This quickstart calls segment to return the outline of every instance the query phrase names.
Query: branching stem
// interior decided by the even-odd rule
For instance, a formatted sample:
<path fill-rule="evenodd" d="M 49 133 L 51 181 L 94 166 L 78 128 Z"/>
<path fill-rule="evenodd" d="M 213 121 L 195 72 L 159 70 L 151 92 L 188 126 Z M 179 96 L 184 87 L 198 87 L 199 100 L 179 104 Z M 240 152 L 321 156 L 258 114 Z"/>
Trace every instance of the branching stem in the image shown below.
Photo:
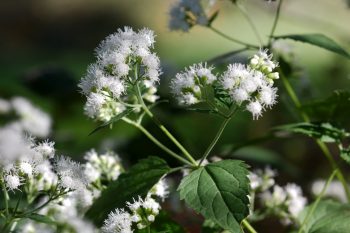
<path fill-rule="evenodd" d="M 336 175 L 338 179 L 342 184 L 346 194 L 349 203 L 350 201 L 350 190 L 342 172 L 339 167 L 325 143 L 318 139 L 315 139 L 316 142 L 325 156 L 329 162 L 333 170 L 338 170 L 337 174 Z M 294 90 L 290 84 L 288 79 L 285 76 L 282 71 L 281 69 L 280 71 L 281 77 L 284 85 L 288 94 L 299 112 L 304 122 L 310 122 L 310 119 L 308 115 L 300 108 L 301 104 Z"/>
<path fill-rule="evenodd" d="M 335 175 L 338 173 L 338 170 L 334 170 L 329 178 L 318 196 L 316 200 L 312 206 L 312 207 L 308 212 L 299 229 L 298 233 L 302 233 L 303 231 L 303 229 L 307 222 L 310 218 L 314 212 L 318 205 L 325 192 L 328 188 Z"/>
<path fill-rule="evenodd" d="M 259 46 L 258 46 L 251 44 L 245 42 L 238 39 L 236 39 L 232 37 L 231 37 L 226 34 L 215 28 L 210 25 L 207 27 L 214 32 L 222 37 L 235 43 L 240 44 L 246 46 L 247 49 L 259 49 Z"/>
<path fill-rule="evenodd" d="M 257 232 L 250 224 L 245 218 L 242 222 L 242 223 L 247 230 L 249 230 L 250 233 L 257 233 Z"/>

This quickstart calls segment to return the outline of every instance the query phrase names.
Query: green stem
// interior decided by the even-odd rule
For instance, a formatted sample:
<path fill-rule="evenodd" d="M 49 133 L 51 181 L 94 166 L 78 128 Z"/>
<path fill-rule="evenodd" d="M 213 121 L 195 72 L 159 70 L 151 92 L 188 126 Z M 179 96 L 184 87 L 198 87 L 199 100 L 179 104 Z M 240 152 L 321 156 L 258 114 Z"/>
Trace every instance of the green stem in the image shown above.
<path fill-rule="evenodd" d="M 143 133 L 155 144 L 167 153 L 175 158 L 180 161 L 188 165 L 194 166 L 191 163 L 174 152 L 168 148 L 160 142 L 146 129 L 141 125 L 127 118 L 123 118 L 122 120 L 131 125 L 132 125 L 137 128 Z"/>
<path fill-rule="evenodd" d="M 251 44 L 245 42 L 231 37 L 215 28 L 210 25 L 208 25 L 208 28 L 212 30 L 212 31 L 226 39 L 236 43 L 239 44 L 244 45 L 248 48 L 246 49 L 259 49 L 259 46 L 258 46 Z"/>
<path fill-rule="evenodd" d="M 253 233 L 257 233 L 257 232 L 250 224 L 245 218 L 242 222 L 244 226 L 248 231 L 249 229 L 249 232 Z"/>
<path fill-rule="evenodd" d="M 328 160 L 333 170 L 338 170 L 337 174 L 336 175 L 338 179 L 342 184 L 346 194 L 349 203 L 350 201 L 350 190 L 348 185 L 341 170 L 337 164 L 325 143 L 318 139 L 316 139 L 316 142 L 320 148 L 324 155 Z M 292 100 L 294 104 L 298 110 L 301 116 L 305 122 L 310 122 L 310 118 L 309 117 L 306 113 L 301 110 L 301 104 L 294 90 L 290 84 L 288 79 L 285 76 L 281 70 L 280 71 L 281 77 L 288 94 Z"/>
<path fill-rule="evenodd" d="M 302 231 L 305 225 L 309 219 L 310 218 L 317 207 L 326 190 L 327 190 L 330 184 L 334 177 L 338 172 L 338 170 L 334 170 L 324 186 L 321 192 L 318 196 L 310 211 L 309 210 L 305 218 L 302 223 L 298 232 L 298 233 L 302 233 Z"/>
<path fill-rule="evenodd" d="M 222 134 L 229 121 L 231 120 L 231 117 L 227 118 L 222 122 L 222 123 L 216 135 L 208 147 L 203 155 L 201 160 L 200 161 L 199 165 L 203 164 L 202 163 L 208 156 L 218 141 Z"/>
<path fill-rule="evenodd" d="M 7 218 L 9 215 L 9 206 L 8 202 L 9 200 L 9 196 L 6 188 L 5 181 L 3 173 L 1 173 L 1 187 L 4 197 L 4 201 L 6 216 Z"/>
<path fill-rule="evenodd" d="M 279 70 L 280 72 L 282 81 L 287 92 L 297 109 L 300 114 L 302 118 L 305 122 L 309 122 L 310 120 L 308 116 L 299 108 L 301 108 L 301 104 L 288 79 L 286 78 L 281 70 Z"/>
<path fill-rule="evenodd" d="M 239 1 L 237 1 L 236 4 L 237 7 L 241 12 L 248 22 L 252 29 L 260 44 L 261 47 L 263 43 L 263 42 L 257 29 L 253 21 L 247 11 L 244 7 L 244 6 L 239 3 Z"/>
<path fill-rule="evenodd" d="M 276 29 L 280 14 L 280 12 L 283 0 L 280 0 L 278 4 L 277 10 L 276 13 L 271 31 L 269 37 L 268 45 L 270 45 L 267 47 L 270 47 L 273 37 L 274 34 Z"/>
<path fill-rule="evenodd" d="M 165 127 L 153 114 L 148 108 L 145 104 L 141 95 L 140 87 L 139 86 L 137 82 L 135 86 L 136 86 L 137 96 L 138 100 L 142 106 L 143 109 L 146 113 L 155 123 L 165 134 L 182 152 L 192 164 L 192 165 L 197 166 L 197 163 L 187 150 L 181 145 L 178 141 Z M 135 75 L 137 78 L 137 71 L 135 71 Z"/>

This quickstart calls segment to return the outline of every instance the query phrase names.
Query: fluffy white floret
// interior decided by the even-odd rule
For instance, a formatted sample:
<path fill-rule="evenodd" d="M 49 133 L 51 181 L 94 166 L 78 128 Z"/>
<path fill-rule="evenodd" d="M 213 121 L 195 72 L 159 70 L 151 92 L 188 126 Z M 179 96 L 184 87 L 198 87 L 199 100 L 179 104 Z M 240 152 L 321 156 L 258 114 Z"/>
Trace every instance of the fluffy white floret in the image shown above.
<path fill-rule="evenodd" d="M 131 217 L 129 213 L 128 213 L 122 209 L 116 209 L 115 211 L 110 213 L 107 218 L 104 222 L 104 224 L 102 228 L 102 232 L 105 233 L 132 233 L 133 231 L 131 227 L 132 225 Z"/>

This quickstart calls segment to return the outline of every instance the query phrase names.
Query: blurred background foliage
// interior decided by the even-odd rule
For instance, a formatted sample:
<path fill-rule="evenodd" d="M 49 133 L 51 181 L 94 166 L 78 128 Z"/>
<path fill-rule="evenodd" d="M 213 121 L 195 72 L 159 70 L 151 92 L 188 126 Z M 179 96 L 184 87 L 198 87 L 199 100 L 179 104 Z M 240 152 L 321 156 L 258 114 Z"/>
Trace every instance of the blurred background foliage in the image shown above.
<path fill-rule="evenodd" d="M 121 122 L 113 124 L 113 130 L 103 129 L 88 137 L 91 131 L 99 125 L 83 115 L 83 105 L 85 100 L 78 90 L 77 85 L 80 78 L 85 74 L 87 66 L 94 61 L 94 49 L 103 38 L 126 25 L 137 28 L 148 27 L 156 32 L 156 50 L 161 60 L 164 74 L 162 75 L 160 93 L 162 97 L 170 100 L 170 104 L 163 104 L 155 110 L 160 118 L 194 155 L 201 155 L 216 132 L 222 120 L 215 116 L 185 111 L 176 106 L 167 86 L 171 78 L 184 67 L 197 62 L 206 61 L 225 53 L 242 48 L 220 37 L 207 29 L 197 26 L 188 33 L 170 31 L 167 26 L 169 8 L 175 1 L 153 0 L 98 0 L 24 0 L 8 1 L 0 1 L 0 51 L 0 96 L 5 99 L 14 96 L 25 96 L 52 116 L 54 123 L 52 138 L 56 143 L 56 147 L 60 153 L 80 159 L 84 152 L 94 147 L 101 151 L 112 149 L 121 155 L 127 163 L 132 163 L 141 158 L 150 155 L 167 156 L 138 131 Z M 258 121 L 253 121 L 248 113 L 240 111 L 230 123 L 214 151 L 216 155 L 245 159 L 254 168 L 268 164 L 279 171 L 278 183 L 293 182 L 303 185 L 306 191 L 311 181 L 318 177 L 328 177 L 330 168 L 313 140 L 302 136 L 295 136 L 291 138 L 266 140 L 270 128 L 282 124 L 300 121 L 281 84 L 278 105 L 265 113 Z M 289 41 L 294 50 L 296 66 L 301 68 L 291 81 L 303 103 L 313 103 L 331 96 L 335 89 L 349 90 L 350 78 L 350 61 L 343 57 L 309 45 Z M 275 35 L 310 33 L 322 33 L 335 40 L 350 52 L 350 10 L 345 0 L 290 0 L 285 0 L 280 19 Z M 241 13 L 228 1 L 218 1 L 222 9 L 213 25 L 226 33 L 250 43 L 257 43 L 255 37 Z M 261 35 L 267 37 L 271 27 L 277 3 L 260 0 L 245 0 L 245 4 Z M 334 116 L 328 116 L 328 121 L 340 117 L 341 126 L 350 130 L 350 125 L 345 111 L 350 112 L 348 103 Z M 145 126 L 156 135 L 163 136 L 151 122 L 146 121 Z M 244 61 L 252 53 L 244 53 L 230 59 L 229 61 Z M 331 148 L 337 160 L 339 160 L 337 148 Z M 166 139 L 164 143 L 176 150 Z M 348 167 L 339 161 L 348 172 Z M 259 144 L 250 145 L 251 140 Z M 172 160 L 172 166 L 178 165 Z"/>

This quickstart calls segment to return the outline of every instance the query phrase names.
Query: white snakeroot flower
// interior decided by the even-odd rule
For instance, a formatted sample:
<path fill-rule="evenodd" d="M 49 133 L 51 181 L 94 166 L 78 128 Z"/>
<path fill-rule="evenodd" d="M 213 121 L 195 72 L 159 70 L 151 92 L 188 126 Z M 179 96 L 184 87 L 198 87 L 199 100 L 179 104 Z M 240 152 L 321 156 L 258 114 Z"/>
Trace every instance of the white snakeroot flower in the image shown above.
<path fill-rule="evenodd" d="M 14 110 L 20 117 L 19 123 L 24 128 L 22 129 L 34 136 L 41 137 L 47 137 L 51 130 L 52 121 L 49 115 L 34 106 L 26 99 L 22 97 L 16 97 L 11 100 L 12 106 Z"/>
<path fill-rule="evenodd" d="M 79 163 L 76 162 L 71 160 L 71 159 L 64 156 L 61 156 L 56 159 L 55 164 L 55 168 L 59 177 L 59 183 L 61 187 L 73 190 L 81 190 L 85 188 L 87 184 L 87 180 L 86 178 L 83 170 Z"/>
<path fill-rule="evenodd" d="M 117 179 L 122 172 L 123 168 L 121 164 L 121 161 L 118 155 L 110 151 L 100 155 L 94 150 L 89 150 L 83 158 L 87 161 L 84 167 L 84 172 L 90 183 L 94 182 L 102 178 L 107 179 L 107 181 L 112 181 Z"/>
<path fill-rule="evenodd" d="M 47 160 L 45 160 L 40 163 L 36 165 L 35 170 L 38 175 L 40 175 L 38 179 L 35 181 L 38 190 L 48 190 L 52 187 L 56 185 L 58 182 L 58 178 L 55 172 L 53 172 L 53 168 L 49 161 Z"/>
<path fill-rule="evenodd" d="M 6 184 L 6 188 L 11 191 L 18 189 L 18 187 L 22 185 L 21 180 L 19 176 L 14 174 L 7 174 L 9 175 L 5 175 L 4 180 Z"/>
<path fill-rule="evenodd" d="M 171 86 L 172 92 L 178 100 L 179 103 L 185 105 L 191 105 L 202 101 L 202 89 L 209 85 L 213 84 L 218 78 L 212 73 L 213 67 L 207 67 L 207 63 L 198 63 L 200 64 L 195 64 L 187 68 L 183 72 L 176 74 L 176 78 L 171 81 Z"/>
<path fill-rule="evenodd" d="M 28 176 L 28 177 L 32 177 L 34 171 L 32 170 L 34 170 L 32 164 L 28 162 L 22 161 L 21 163 L 20 161 L 18 168 L 20 171 L 21 172 Z"/>
<path fill-rule="evenodd" d="M 276 103 L 277 93 L 277 88 L 273 87 L 273 80 L 279 77 L 277 72 L 272 72 L 278 65 L 276 62 L 272 61 L 272 55 L 268 54 L 267 50 L 260 50 L 250 61 L 250 65 L 246 66 L 242 64 L 232 64 L 228 65 L 227 69 L 221 76 L 218 81 L 219 86 L 230 96 L 233 104 L 237 104 L 239 106 L 245 105 L 247 110 L 252 113 L 254 119 L 258 119 L 266 108 L 269 108 Z"/>
<path fill-rule="evenodd" d="M 34 148 L 36 151 L 42 155 L 44 159 L 50 159 L 54 157 L 55 153 L 54 142 L 51 142 L 47 140 L 46 141 L 39 143 Z"/>
<path fill-rule="evenodd" d="M 246 107 L 248 111 L 252 113 L 253 117 L 253 119 L 258 119 L 262 114 L 263 107 L 262 106 L 260 102 L 258 101 L 253 101 L 255 102 L 251 102 L 246 106 L 248 107 Z"/>
<path fill-rule="evenodd" d="M 167 198 L 169 193 L 167 181 L 166 179 L 162 179 L 158 181 L 156 185 L 152 188 L 148 194 L 148 197 L 152 197 L 150 196 L 154 195 L 158 197 L 162 199 L 160 200 L 164 201 L 165 198 Z"/>
<path fill-rule="evenodd" d="M 110 213 L 107 218 L 104 222 L 104 224 L 102 228 L 102 232 L 105 233 L 132 233 L 133 231 L 131 227 L 132 227 L 131 215 L 122 209 L 116 209 L 115 211 Z"/>
<path fill-rule="evenodd" d="M 134 92 L 136 84 L 140 86 L 141 96 L 148 102 L 154 103 L 158 98 L 155 94 L 157 90 L 156 85 L 158 83 L 161 72 L 160 67 L 160 61 L 157 55 L 152 52 L 155 40 L 153 31 L 145 28 L 135 32 L 131 27 L 125 27 L 123 31 L 119 28 L 117 32 L 107 37 L 96 49 L 97 59 L 96 63 L 89 66 L 86 75 L 81 81 L 79 86 L 87 99 L 84 109 L 86 114 L 91 118 L 106 122 L 118 115 L 134 104 L 138 103 Z M 135 64 L 138 71 L 138 77 L 135 76 Z"/>

